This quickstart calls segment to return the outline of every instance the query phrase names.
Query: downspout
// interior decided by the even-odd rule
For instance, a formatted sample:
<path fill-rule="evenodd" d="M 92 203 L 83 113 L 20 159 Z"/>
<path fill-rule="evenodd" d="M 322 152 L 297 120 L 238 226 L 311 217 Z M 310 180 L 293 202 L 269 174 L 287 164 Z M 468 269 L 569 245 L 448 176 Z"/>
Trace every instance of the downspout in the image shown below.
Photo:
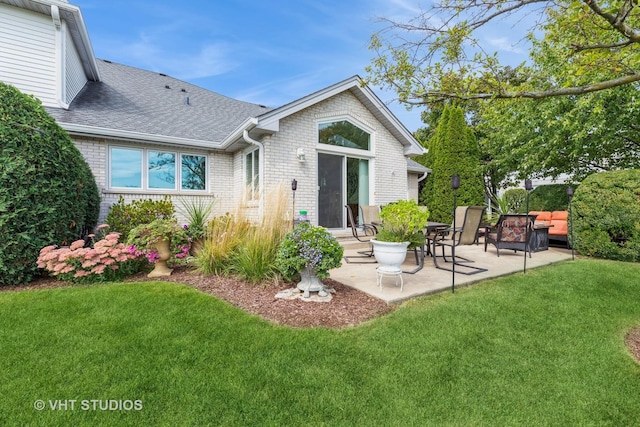
<path fill-rule="evenodd" d="M 250 137 L 247 129 L 243 129 L 243 138 L 248 144 L 254 145 L 258 147 L 259 155 L 259 172 L 260 170 L 259 179 L 259 209 L 258 213 L 261 221 L 263 219 L 264 199 L 264 177 L 265 171 L 264 167 L 265 163 L 264 154 L 264 145 L 260 142 Z"/>
<path fill-rule="evenodd" d="M 64 52 L 65 44 L 65 39 L 64 41 L 65 34 L 63 30 L 59 9 L 57 5 L 51 5 L 51 15 L 55 30 L 55 44 L 56 54 L 55 52 L 56 59 L 58 87 L 56 90 L 56 96 L 58 104 L 65 110 L 69 108 L 69 104 L 65 102 L 66 85 L 65 78 L 66 72 L 64 60 L 66 53 Z"/>

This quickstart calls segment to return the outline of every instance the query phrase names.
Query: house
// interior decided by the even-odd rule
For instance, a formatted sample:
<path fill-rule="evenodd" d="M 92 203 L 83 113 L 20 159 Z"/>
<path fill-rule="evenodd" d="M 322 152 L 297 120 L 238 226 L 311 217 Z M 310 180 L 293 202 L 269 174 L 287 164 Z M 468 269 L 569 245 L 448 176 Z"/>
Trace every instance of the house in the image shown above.
<path fill-rule="evenodd" d="M 197 197 L 215 200 L 215 213 L 225 213 L 242 203 L 256 219 L 266 208 L 262 194 L 278 185 L 289 185 L 296 179 L 296 210 L 307 210 L 310 222 L 338 230 L 347 228 L 344 204 L 358 205 L 385 204 L 398 199 L 418 198 L 418 182 L 429 170 L 410 159 L 423 153 L 423 147 L 357 75 L 275 109 L 233 99 L 160 73 L 143 70 L 95 57 L 80 8 L 62 0 L 0 0 L 0 80 L 38 97 L 46 109 L 69 134 L 88 162 L 95 176 L 102 198 L 100 218 L 105 218 L 110 206 L 123 196 L 126 200 L 171 197 L 180 200 Z"/>

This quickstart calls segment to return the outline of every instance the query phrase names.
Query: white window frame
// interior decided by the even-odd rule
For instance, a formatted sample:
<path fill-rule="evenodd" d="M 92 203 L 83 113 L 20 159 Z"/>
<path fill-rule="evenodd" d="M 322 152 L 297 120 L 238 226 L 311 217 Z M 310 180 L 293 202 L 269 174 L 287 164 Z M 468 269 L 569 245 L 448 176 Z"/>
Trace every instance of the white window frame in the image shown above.
<path fill-rule="evenodd" d="M 123 191 L 159 193 L 176 192 L 186 192 L 191 194 L 202 193 L 207 193 L 209 190 L 209 157 L 207 154 L 185 151 L 168 150 L 161 148 L 145 148 L 110 145 L 108 149 L 107 171 L 108 177 L 108 186 L 109 190 L 121 192 Z M 112 149 L 136 151 L 142 153 L 140 166 L 141 176 L 141 187 L 118 187 L 113 185 L 112 180 Z M 162 152 L 174 154 L 176 159 L 175 170 L 175 184 L 173 188 L 149 188 L 149 152 Z M 182 156 L 196 156 L 205 158 L 205 166 L 204 189 L 186 189 L 182 187 Z"/>
<path fill-rule="evenodd" d="M 254 148 L 243 151 L 243 180 L 245 187 L 247 190 L 247 200 L 253 202 L 258 202 L 260 195 L 260 176 L 262 172 L 260 164 L 260 155 L 261 155 L 259 147 L 254 147 Z M 248 182 L 247 175 L 248 164 L 247 159 L 251 155 L 251 161 L 252 177 L 251 182 Z M 257 153 L 258 157 L 256 160 L 256 154 Z M 257 175 L 255 172 L 257 167 Z"/>
<path fill-rule="evenodd" d="M 316 130 L 315 128 L 317 149 L 331 152 L 342 153 L 352 157 L 370 158 L 375 157 L 375 140 L 376 130 L 367 125 L 355 120 L 350 115 L 337 115 L 339 116 L 326 117 L 316 121 Z M 336 122 L 345 121 L 369 134 L 369 150 L 358 148 L 344 147 L 339 145 L 325 144 L 320 142 L 320 125 L 335 123 Z"/>

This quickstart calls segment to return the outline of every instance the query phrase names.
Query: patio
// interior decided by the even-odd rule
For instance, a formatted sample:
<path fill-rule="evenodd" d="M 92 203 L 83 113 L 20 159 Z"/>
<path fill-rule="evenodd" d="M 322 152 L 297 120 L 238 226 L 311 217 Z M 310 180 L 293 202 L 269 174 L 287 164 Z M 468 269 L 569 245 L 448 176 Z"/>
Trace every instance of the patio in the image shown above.
<path fill-rule="evenodd" d="M 384 276 L 382 290 L 377 284 L 376 264 L 374 259 L 360 258 L 365 262 L 371 261 L 372 263 L 360 264 L 343 262 L 342 268 L 331 270 L 331 278 L 389 303 L 394 304 L 418 296 L 444 291 L 451 292 L 452 278 L 452 272 L 435 268 L 433 260 L 430 256 L 426 256 L 423 269 L 414 274 L 402 273 L 404 283 L 402 292 L 399 284 L 395 285 L 395 278 L 391 276 Z M 490 246 L 484 253 L 484 245 L 482 241 L 476 245 L 464 245 L 456 247 L 456 255 L 474 260 L 474 265 L 488 269 L 487 271 L 471 275 L 467 275 L 456 273 L 455 282 L 455 288 L 469 285 L 490 278 L 506 275 L 523 271 L 524 265 L 524 253 L 504 250 L 497 257 L 495 247 Z M 572 259 L 571 250 L 551 246 L 548 250 L 532 253 L 532 257 L 527 259 L 527 270 L 554 263 Z M 359 242 L 353 238 L 339 238 L 340 242 L 344 248 L 344 256 L 359 256 L 358 251 L 369 250 L 369 244 Z M 402 270 L 409 271 L 416 269 L 414 253 L 409 251 Z"/>

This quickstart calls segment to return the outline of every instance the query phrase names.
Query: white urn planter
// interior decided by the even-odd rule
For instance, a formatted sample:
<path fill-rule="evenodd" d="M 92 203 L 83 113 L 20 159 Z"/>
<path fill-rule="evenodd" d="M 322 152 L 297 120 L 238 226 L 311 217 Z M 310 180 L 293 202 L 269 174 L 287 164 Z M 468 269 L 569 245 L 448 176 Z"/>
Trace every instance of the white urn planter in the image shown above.
<path fill-rule="evenodd" d="M 328 295 L 325 289 L 324 284 L 320 278 L 316 276 L 315 271 L 308 267 L 305 267 L 300 273 L 301 277 L 301 281 L 297 285 L 298 289 L 303 292 L 303 298 L 309 298 L 311 292 L 318 292 L 319 296 L 323 297 Z"/>
<path fill-rule="evenodd" d="M 407 254 L 407 249 L 410 243 L 411 242 L 393 242 L 379 241 L 376 239 L 372 239 L 371 242 L 373 245 L 374 257 L 379 265 L 378 270 L 382 272 L 399 274 L 402 271 L 401 266 L 405 259 Z"/>

